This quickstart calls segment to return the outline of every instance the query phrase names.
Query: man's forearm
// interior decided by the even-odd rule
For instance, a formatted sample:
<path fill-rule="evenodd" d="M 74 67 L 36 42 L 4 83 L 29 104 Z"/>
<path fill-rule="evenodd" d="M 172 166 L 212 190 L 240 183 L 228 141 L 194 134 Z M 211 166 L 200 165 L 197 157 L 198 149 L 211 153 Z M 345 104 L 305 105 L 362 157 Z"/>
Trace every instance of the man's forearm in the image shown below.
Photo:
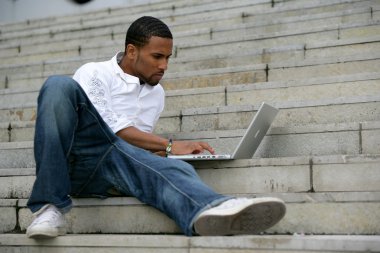
<path fill-rule="evenodd" d="M 116 133 L 117 135 L 129 143 L 135 146 L 154 152 L 161 151 L 165 151 L 166 147 L 168 144 L 169 140 L 153 134 L 144 132 L 140 130 L 135 127 L 128 127 L 126 128 L 121 130 Z"/>
<path fill-rule="evenodd" d="M 166 155 L 166 148 L 169 142 L 169 140 L 153 134 L 144 132 L 140 130 L 135 127 L 128 127 L 123 129 L 116 133 L 120 137 L 129 143 L 136 146 L 150 151 L 162 155 Z M 214 155 L 214 150 L 208 143 L 199 141 L 173 141 L 172 146 L 171 153 L 179 155 L 188 154 L 193 154 L 202 153 L 203 151 L 207 151 Z"/>

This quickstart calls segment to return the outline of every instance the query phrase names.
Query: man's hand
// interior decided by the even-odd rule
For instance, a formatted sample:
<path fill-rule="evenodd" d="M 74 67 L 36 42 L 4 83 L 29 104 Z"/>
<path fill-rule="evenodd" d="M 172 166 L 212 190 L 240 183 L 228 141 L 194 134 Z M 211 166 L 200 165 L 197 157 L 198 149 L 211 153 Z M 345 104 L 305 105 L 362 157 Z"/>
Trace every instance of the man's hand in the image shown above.
<path fill-rule="evenodd" d="M 197 154 L 207 151 L 211 153 L 211 154 L 215 154 L 214 150 L 208 143 L 204 142 L 181 141 L 173 141 L 171 153 L 175 155 Z"/>

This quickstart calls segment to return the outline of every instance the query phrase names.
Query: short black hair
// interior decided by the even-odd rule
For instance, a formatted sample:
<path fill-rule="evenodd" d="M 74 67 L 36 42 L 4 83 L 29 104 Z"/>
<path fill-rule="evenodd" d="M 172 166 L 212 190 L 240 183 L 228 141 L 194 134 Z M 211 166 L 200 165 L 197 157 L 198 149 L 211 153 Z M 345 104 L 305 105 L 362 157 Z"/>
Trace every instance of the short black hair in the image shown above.
<path fill-rule="evenodd" d="M 141 47 L 147 44 L 152 36 L 155 36 L 163 38 L 173 39 L 172 33 L 166 24 L 160 20 L 156 18 L 149 16 L 143 16 L 134 21 L 129 28 L 126 34 L 125 46 L 126 48 L 128 44 L 132 44 L 138 47 Z"/>

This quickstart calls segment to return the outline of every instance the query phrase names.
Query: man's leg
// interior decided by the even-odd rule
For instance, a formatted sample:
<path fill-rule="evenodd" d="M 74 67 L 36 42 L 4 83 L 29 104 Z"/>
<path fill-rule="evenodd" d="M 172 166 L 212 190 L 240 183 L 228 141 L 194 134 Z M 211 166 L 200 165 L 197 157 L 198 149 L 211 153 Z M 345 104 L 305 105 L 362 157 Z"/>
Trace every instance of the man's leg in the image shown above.
<path fill-rule="evenodd" d="M 174 220 L 186 235 L 198 234 L 205 235 L 253 234 L 263 231 L 277 223 L 285 213 L 285 206 L 281 200 L 272 198 L 242 199 L 235 199 L 229 196 L 219 194 L 203 183 L 191 165 L 183 161 L 160 157 L 142 149 L 132 146 L 119 138 L 113 145 L 114 147 L 104 158 L 93 181 L 84 188 L 81 194 L 86 193 L 87 195 L 98 194 L 99 186 L 108 180 L 119 192 L 137 197 L 141 201 L 160 210 Z"/>
<path fill-rule="evenodd" d="M 208 186 L 203 183 L 191 165 L 183 161 L 166 158 L 155 155 L 148 151 L 133 146 L 120 139 L 114 145 L 114 149 L 105 160 L 103 168 L 103 175 L 107 175 L 107 179 L 113 181 L 117 190 L 134 196 L 144 203 L 152 206 L 160 210 L 174 220 L 186 235 L 192 235 L 194 219 L 203 211 L 219 204 L 231 198 L 217 193 Z"/>
<path fill-rule="evenodd" d="M 109 133 L 106 125 L 101 119 L 83 91 L 75 81 L 69 77 L 59 76 L 49 77 L 41 89 L 38 101 L 38 107 L 35 131 L 34 150 L 36 165 L 36 178 L 31 195 L 28 202 L 28 206 L 32 212 L 38 216 L 42 213 L 53 208 L 53 212 L 50 212 L 51 217 L 56 217 L 59 226 L 63 222 L 56 211 L 58 210 L 63 213 L 67 212 L 71 207 L 71 200 L 69 195 L 74 188 L 80 188 L 90 178 L 93 173 L 91 170 L 95 165 L 84 170 L 75 171 L 71 168 L 70 163 L 75 163 L 77 150 L 89 148 L 87 153 L 90 161 L 95 164 L 102 153 L 105 153 L 112 140 L 115 136 Z M 72 185 L 71 178 L 73 174 L 77 175 L 76 185 Z M 54 237 L 54 232 L 50 234 Z M 35 229 L 39 226 L 33 226 Z M 47 220 L 43 218 L 39 220 Z"/>

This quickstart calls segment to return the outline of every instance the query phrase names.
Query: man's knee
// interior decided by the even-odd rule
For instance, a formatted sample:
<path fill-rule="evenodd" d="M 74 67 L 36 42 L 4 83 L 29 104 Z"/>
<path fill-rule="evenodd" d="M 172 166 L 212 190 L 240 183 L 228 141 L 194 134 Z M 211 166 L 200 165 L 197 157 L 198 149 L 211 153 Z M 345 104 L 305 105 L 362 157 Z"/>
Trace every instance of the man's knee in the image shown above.
<path fill-rule="evenodd" d="M 43 85 L 40 91 L 40 94 L 51 97 L 52 98 L 56 98 L 62 96 L 70 96 L 70 94 L 75 94 L 77 87 L 78 89 L 78 85 L 76 81 L 70 77 L 66 76 L 61 76 L 55 75 L 57 76 L 52 76 L 48 77 L 48 78 Z"/>

